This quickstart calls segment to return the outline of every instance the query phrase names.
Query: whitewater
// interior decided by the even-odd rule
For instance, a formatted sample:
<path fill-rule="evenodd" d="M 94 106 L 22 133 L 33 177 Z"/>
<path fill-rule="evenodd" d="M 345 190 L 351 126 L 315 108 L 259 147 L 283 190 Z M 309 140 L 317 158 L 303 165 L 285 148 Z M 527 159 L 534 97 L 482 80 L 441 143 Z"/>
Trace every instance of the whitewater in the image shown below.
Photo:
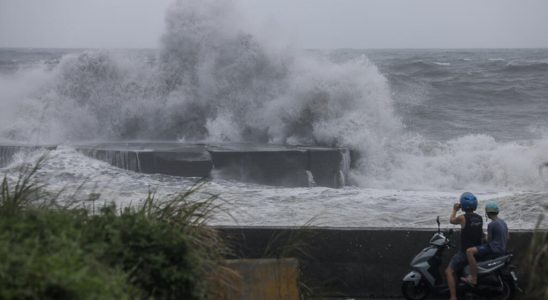
<path fill-rule="evenodd" d="M 212 143 L 248 142 L 261 144 L 312 145 L 347 147 L 357 153 L 349 175 L 348 186 L 338 189 L 320 187 L 304 188 L 284 188 L 229 181 L 213 177 L 196 196 L 219 195 L 224 207 L 210 222 L 219 225 L 295 226 L 300 225 L 365 227 L 434 227 L 436 215 L 448 218 L 452 205 L 463 191 L 477 194 L 481 206 L 488 200 L 498 200 L 502 210 L 501 216 L 511 228 L 522 229 L 533 228 L 548 205 L 548 152 L 548 49 L 450 50 L 363 50 L 359 49 L 301 50 L 263 36 L 247 26 L 237 6 L 231 1 L 175 1 L 167 12 L 165 32 L 159 50 L 0 49 L 0 144 L 65 144 L 50 153 L 35 179 L 53 192 L 61 191 L 70 198 L 89 199 L 91 194 L 99 202 L 115 201 L 120 206 L 139 204 L 152 189 L 160 197 L 167 197 L 187 189 L 197 179 L 137 173 L 119 169 L 87 157 L 70 147 L 74 143 L 100 141 L 168 141 Z M 13 179 L 21 165 L 32 164 L 44 151 L 17 154 L 0 172 Z"/>

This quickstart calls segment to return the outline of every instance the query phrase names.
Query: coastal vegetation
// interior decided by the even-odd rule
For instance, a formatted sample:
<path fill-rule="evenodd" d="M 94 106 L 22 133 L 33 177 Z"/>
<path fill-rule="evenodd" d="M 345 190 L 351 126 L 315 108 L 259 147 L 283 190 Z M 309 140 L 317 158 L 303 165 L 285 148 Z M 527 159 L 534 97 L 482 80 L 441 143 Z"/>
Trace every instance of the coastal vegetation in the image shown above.
<path fill-rule="evenodd" d="M 205 222 L 214 210 L 219 208 L 216 194 L 200 200 L 189 200 L 205 182 L 199 181 L 189 189 L 168 199 L 157 199 L 152 191 L 141 205 L 121 208 L 112 203 L 102 203 L 97 210 L 88 208 L 94 199 L 80 203 L 59 201 L 59 196 L 47 192 L 32 178 L 40 168 L 42 158 L 36 165 L 23 167 L 16 181 L 3 178 L 0 196 L 0 299 L 203 299 L 208 297 L 208 282 L 227 252 L 227 248 L 213 228 L 206 226 Z"/>
<path fill-rule="evenodd" d="M 544 219 L 544 215 L 541 215 L 537 224 L 537 229 L 534 233 L 531 242 L 526 258 L 527 271 L 529 275 L 529 283 L 526 290 L 524 298 L 533 300 L 536 299 L 548 299 L 548 231 L 539 229 Z"/>

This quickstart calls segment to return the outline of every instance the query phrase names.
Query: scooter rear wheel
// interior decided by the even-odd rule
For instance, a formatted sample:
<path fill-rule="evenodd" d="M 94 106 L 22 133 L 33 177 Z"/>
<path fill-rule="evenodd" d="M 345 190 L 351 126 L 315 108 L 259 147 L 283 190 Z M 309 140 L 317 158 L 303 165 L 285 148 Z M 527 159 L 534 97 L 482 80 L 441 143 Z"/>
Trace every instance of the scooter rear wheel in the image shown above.
<path fill-rule="evenodd" d="M 493 300 L 510 300 L 514 298 L 515 292 L 514 285 L 510 282 L 507 280 L 503 280 L 502 283 L 502 289 L 500 293 L 495 295 L 490 295 L 488 299 Z M 464 300 L 471 300 L 484 299 L 486 298 L 480 296 L 473 293 L 469 293 L 465 294 Z"/>
<path fill-rule="evenodd" d="M 507 279 L 505 279 L 501 282 L 503 283 L 502 292 L 501 294 L 492 298 L 492 299 L 497 300 L 509 300 L 513 299 L 515 292 L 513 283 L 512 283 Z"/>
<path fill-rule="evenodd" d="M 416 285 L 412 282 L 408 281 L 404 281 L 401 288 L 403 296 L 408 300 L 422 300 L 426 298 L 430 293 L 430 288 L 426 283 L 424 280 L 420 280 L 418 284 Z"/>

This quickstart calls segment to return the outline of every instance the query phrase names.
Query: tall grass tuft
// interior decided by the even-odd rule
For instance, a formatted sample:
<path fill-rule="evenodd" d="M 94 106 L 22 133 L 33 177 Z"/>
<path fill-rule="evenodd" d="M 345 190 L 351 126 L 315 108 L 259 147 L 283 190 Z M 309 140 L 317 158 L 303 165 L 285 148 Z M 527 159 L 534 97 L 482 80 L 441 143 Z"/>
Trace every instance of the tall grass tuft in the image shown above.
<path fill-rule="evenodd" d="M 317 233 L 313 230 L 313 224 L 316 220 L 316 217 L 309 220 L 303 225 L 295 229 L 291 229 L 279 231 L 271 236 L 267 243 L 263 252 L 262 257 L 276 258 L 305 257 L 312 258 L 309 249 L 309 241 L 312 240 Z"/>
<path fill-rule="evenodd" d="M 228 249 L 215 230 L 206 224 L 209 217 L 221 208 L 217 195 L 202 196 L 199 192 L 207 182 L 201 180 L 187 190 L 168 199 L 159 199 L 151 191 L 142 205 L 119 209 L 113 204 L 105 204 L 97 212 L 72 205 L 59 205 L 58 196 L 44 192 L 44 187 L 32 180 L 46 158 L 42 158 L 34 166 L 24 168 L 13 185 L 6 176 L 2 182 L 0 200 L 0 299 L 169 299 L 207 299 L 211 272 L 217 269 Z"/>
<path fill-rule="evenodd" d="M 40 199 L 40 193 L 42 190 L 43 186 L 33 182 L 32 179 L 46 159 L 46 156 L 41 156 L 34 165 L 24 165 L 20 168 L 16 183 L 13 188 L 10 187 L 7 176 L 4 176 L 0 189 L 0 214 L 5 217 L 13 214 L 19 210 L 28 206 L 33 202 L 35 202 Z"/>
<path fill-rule="evenodd" d="M 261 257 L 281 259 L 282 258 L 293 258 L 297 257 L 301 258 L 314 259 L 310 253 L 310 241 L 314 240 L 317 234 L 317 231 L 313 230 L 313 225 L 317 218 L 313 217 L 307 221 L 304 225 L 294 229 L 281 230 L 271 235 L 266 245 Z M 312 294 L 313 289 L 300 279 L 299 280 L 299 287 L 301 294 L 304 298 Z"/>

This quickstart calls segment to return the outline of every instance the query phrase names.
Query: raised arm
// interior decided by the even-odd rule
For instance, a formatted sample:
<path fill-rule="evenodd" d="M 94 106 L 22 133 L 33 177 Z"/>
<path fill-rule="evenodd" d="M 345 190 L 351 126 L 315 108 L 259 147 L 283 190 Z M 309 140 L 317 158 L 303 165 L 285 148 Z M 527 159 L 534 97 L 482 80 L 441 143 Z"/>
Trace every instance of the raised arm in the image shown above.
<path fill-rule="evenodd" d="M 452 224 L 456 225 L 460 224 L 462 227 L 464 223 L 464 219 L 463 215 L 457 216 L 456 215 L 457 211 L 460 209 L 460 205 L 461 204 L 457 203 L 455 205 L 454 203 L 453 209 L 450 216 L 449 222 Z"/>

